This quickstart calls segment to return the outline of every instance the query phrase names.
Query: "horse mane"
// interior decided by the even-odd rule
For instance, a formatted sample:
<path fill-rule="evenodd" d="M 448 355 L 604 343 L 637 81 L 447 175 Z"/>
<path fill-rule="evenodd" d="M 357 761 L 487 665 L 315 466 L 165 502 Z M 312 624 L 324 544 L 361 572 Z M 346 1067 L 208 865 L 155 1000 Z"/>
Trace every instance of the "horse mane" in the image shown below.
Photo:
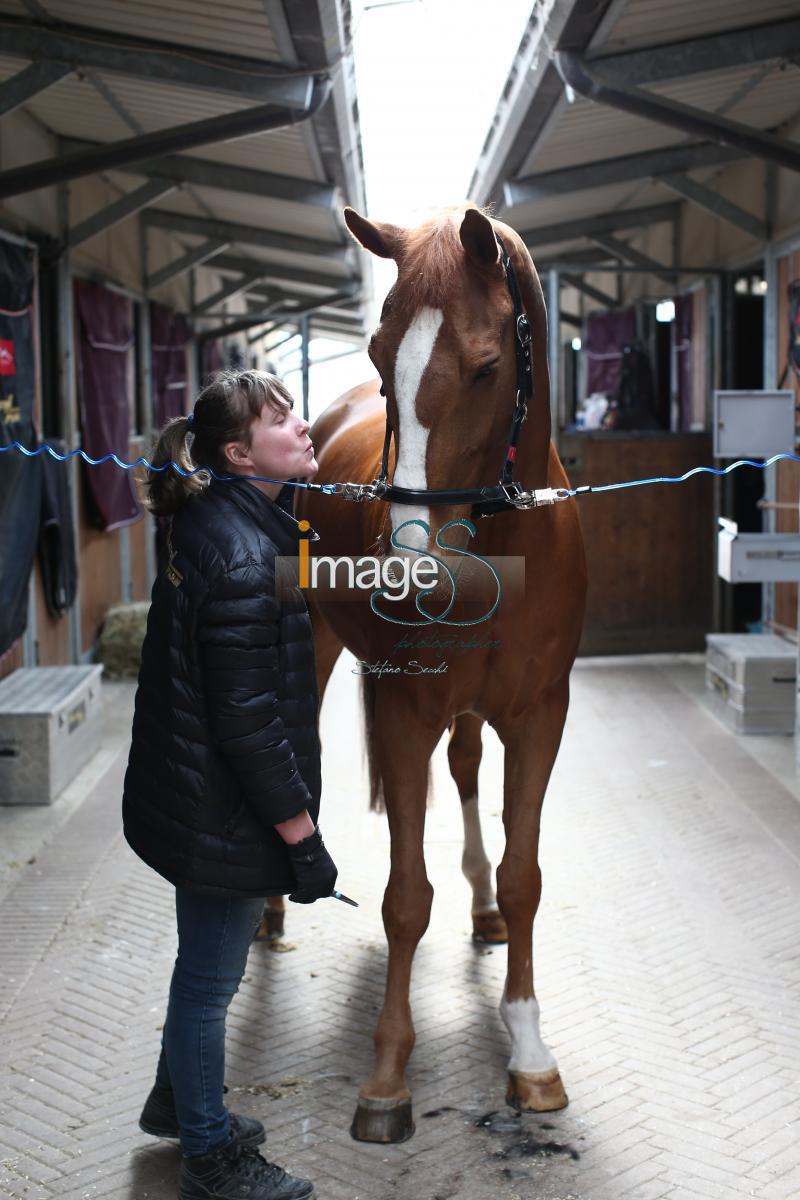
<path fill-rule="evenodd" d="M 412 315 L 422 307 L 443 308 L 449 295 L 458 284 L 465 265 L 465 252 L 458 233 L 466 210 L 473 207 L 490 217 L 489 210 L 467 201 L 438 210 L 417 227 L 405 231 L 402 244 L 397 253 L 399 273 L 398 280 L 387 299 L 391 310 Z M 482 268 L 471 262 L 471 269 L 488 280 L 492 274 L 494 267 Z"/>

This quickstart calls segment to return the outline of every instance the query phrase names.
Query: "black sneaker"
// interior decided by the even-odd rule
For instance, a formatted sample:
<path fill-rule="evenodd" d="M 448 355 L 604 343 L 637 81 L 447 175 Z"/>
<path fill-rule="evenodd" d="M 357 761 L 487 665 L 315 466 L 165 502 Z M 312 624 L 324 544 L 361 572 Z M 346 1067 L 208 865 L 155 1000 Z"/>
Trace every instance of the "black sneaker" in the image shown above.
<path fill-rule="evenodd" d="M 314 1189 L 312 1183 L 289 1175 L 281 1168 L 264 1160 L 254 1149 L 242 1146 L 239 1142 L 233 1141 L 203 1157 L 182 1158 L 178 1200 L 238 1200 L 241 1196 L 251 1200 L 314 1200 Z"/>
<path fill-rule="evenodd" d="M 180 1132 L 175 1110 L 173 1093 L 171 1089 L 154 1087 L 149 1094 L 139 1120 L 139 1127 L 143 1132 L 157 1137 L 179 1140 Z M 254 1147 L 264 1143 L 267 1138 L 262 1123 L 255 1118 L 229 1113 L 232 1134 L 242 1146 Z"/>

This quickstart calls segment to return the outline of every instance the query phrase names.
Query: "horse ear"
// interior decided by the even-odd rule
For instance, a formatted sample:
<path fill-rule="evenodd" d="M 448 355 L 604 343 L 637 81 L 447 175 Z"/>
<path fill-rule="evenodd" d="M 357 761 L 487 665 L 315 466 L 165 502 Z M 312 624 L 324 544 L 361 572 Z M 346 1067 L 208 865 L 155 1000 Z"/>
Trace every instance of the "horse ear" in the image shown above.
<path fill-rule="evenodd" d="M 468 256 L 482 266 L 490 266 L 497 262 L 499 257 L 499 249 L 492 224 L 489 219 L 478 208 L 470 208 L 466 211 L 460 227 L 460 240 Z"/>
<path fill-rule="evenodd" d="M 373 222 L 362 216 L 351 207 L 345 207 L 343 215 L 348 228 L 359 243 L 366 249 L 378 256 L 384 258 L 394 258 L 399 245 L 402 231 L 394 225 L 383 223 Z"/>

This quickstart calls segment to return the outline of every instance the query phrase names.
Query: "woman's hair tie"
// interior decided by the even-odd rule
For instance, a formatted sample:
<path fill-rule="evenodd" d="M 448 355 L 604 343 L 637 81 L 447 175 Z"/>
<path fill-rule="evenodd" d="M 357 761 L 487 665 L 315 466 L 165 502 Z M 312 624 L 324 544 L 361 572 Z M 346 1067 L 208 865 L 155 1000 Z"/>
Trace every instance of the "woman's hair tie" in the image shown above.
<path fill-rule="evenodd" d="M 194 422 L 194 413 L 190 412 L 186 417 L 186 423 L 187 431 L 192 430 Z"/>

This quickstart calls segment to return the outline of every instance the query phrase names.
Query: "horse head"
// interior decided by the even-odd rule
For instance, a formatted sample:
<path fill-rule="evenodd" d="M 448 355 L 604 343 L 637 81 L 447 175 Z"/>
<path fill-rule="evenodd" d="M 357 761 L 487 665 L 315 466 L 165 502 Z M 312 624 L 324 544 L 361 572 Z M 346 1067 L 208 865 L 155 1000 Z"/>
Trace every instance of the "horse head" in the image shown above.
<path fill-rule="evenodd" d="M 516 330 L 514 310 L 496 234 L 500 235 L 510 255 L 533 336 L 534 406 L 520 444 L 520 468 L 527 486 L 541 485 L 545 478 L 550 433 L 549 386 L 546 357 L 546 319 L 541 287 L 527 248 L 512 228 L 490 219 L 478 207 L 462 207 L 440 214 L 413 230 L 368 220 L 349 207 L 344 214 L 348 228 L 365 249 L 397 263 L 398 275 L 383 304 L 380 322 L 369 343 L 369 355 L 380 376 L 396 447 L 395 485 L 418 490 L 483 487 L 496 484 L 502 467 L 517 390 Z M 469 506 L 390 505 L 392 530 L 411 519 L 423 520 L 434 532 L 448 521 L 469 515 Z M 420 527 L 410 526 L 402 537 L 420 549 L 430 543 Z"/>

